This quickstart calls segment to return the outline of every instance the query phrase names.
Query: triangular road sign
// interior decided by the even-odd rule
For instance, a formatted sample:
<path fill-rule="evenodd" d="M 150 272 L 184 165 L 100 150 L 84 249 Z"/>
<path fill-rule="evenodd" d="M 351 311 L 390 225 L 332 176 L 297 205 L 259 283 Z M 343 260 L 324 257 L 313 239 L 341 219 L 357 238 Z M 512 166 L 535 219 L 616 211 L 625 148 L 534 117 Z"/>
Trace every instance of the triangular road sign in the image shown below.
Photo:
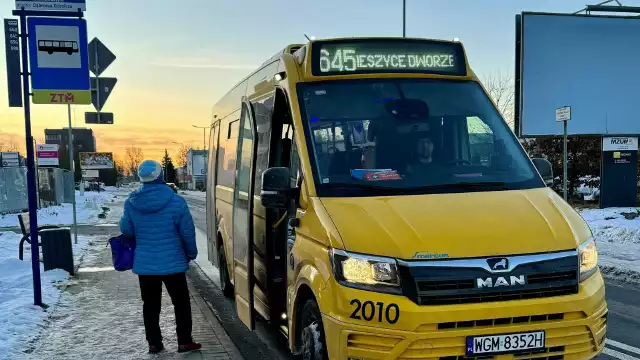
<path fill-rule="evenodd" d="M 98 82 L 96 78 L 91 77 L 91 91 L 92 103 L 98 112 L 101 111 L 117 82 L 117 78 L 99 78 Z"/>

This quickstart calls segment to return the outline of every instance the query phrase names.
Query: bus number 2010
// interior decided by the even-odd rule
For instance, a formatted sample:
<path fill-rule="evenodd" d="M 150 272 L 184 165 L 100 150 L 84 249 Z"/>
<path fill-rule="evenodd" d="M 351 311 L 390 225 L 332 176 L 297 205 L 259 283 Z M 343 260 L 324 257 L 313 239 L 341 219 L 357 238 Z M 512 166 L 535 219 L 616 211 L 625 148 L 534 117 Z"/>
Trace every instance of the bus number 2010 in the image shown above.
<path fill-rule="evenodd" d="M 362 319 L 367 321 L 371 321 L 376 317 L 378 322 L 382 322 L 384 318 L 389 324 L 395 324 L 399 318 L 399 306 L 394 303 L 389 304 L 386 306 L 381 302 L 374 303 L 371 301 L 362 302 L 358 299 L 354 299 L 349 303 L 356 306 L 349 318 L 361 320 Z"/>

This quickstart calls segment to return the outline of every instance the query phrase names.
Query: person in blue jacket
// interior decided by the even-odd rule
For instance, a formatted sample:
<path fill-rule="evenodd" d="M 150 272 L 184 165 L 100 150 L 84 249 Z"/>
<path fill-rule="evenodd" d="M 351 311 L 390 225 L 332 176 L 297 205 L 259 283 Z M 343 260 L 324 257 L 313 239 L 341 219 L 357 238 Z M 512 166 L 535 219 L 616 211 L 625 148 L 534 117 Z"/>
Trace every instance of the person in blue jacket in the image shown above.
<path fill-rule="evenodd" d="M 159 322 L 161 308 L 162 284 L 164 284 L 174 305 L 178 343 L 178 352 L 185 352 L 200 349 L 201 345 L 192 340 L 192 318 L 189 293 L 185 273 L 189 267 L 189 262 L 196 259 L 198 253 L 195 238 L 195 226 L 186 201 L 172 190 L 163 180 L 163 169 L 159 162 L 152 160 L 145 160 L 139 166 L 138 173 L 142 186 L 130 194 L 124 205 L 124 213 L 119 223 L 122 235 L 135 238 L 136 244 L 133 271 L 139 278 L 143 308 L 144 325 L 150 353 L 157 353 L 164 350 Z"/>

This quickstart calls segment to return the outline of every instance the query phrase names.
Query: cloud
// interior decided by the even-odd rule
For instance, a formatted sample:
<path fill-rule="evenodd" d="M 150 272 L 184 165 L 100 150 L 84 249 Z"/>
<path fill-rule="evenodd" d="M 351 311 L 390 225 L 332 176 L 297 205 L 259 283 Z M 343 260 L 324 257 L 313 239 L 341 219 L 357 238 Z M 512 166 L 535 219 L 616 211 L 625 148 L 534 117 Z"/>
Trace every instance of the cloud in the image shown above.
<path fill-rule="evenodd" d="M 221 63 L 214 59 L 201 57 L 190 57 L 188 58 L 172 58 L 160 59 L 152 62 L 149 64 L 153 66 L 164 67 L 183 68 L 202 69 L 206 69 L 239 70 L 254 70 L 258 68 L 258 65 L 248 64 L 235 64 Z"/>

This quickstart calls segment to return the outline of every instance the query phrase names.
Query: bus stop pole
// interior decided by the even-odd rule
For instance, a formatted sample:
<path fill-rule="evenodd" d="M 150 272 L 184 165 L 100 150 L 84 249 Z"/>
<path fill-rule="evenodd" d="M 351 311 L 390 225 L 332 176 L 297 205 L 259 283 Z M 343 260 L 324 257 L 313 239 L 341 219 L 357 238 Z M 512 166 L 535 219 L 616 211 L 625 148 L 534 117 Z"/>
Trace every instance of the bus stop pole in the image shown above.
<path fill-rule="evenodd" d="M 403 38 L 406 37 L 406 0 L 403 0 L 403 17 L 402 21 L 403 31 Z"/>
<path fill-rule="evenodd" d="M 73 217 L 74 239 L 74 244 L 77 244 L 78 240 L 77 235 L 77 224 L 75 186 L 75 163 L 73 153 L 73 136 L 72 127 L 71 106 L 72 105 L 68 104 L 68 135 L 68 154 L 70 163 L 70 167 L 71 175 L 73 180 L 72 185 L 72 203 Z M 82 178 L 80 181 L 82 182 Z"/>
<path fill-rule="evenodd" d="M 564 127 L 563 150 L 563 196 L 565 201 L 567 201 L 568 197 L 568 154 L 567 145 L 568 141 L 567 128 L 567 120 L 563 120 Z"/>

